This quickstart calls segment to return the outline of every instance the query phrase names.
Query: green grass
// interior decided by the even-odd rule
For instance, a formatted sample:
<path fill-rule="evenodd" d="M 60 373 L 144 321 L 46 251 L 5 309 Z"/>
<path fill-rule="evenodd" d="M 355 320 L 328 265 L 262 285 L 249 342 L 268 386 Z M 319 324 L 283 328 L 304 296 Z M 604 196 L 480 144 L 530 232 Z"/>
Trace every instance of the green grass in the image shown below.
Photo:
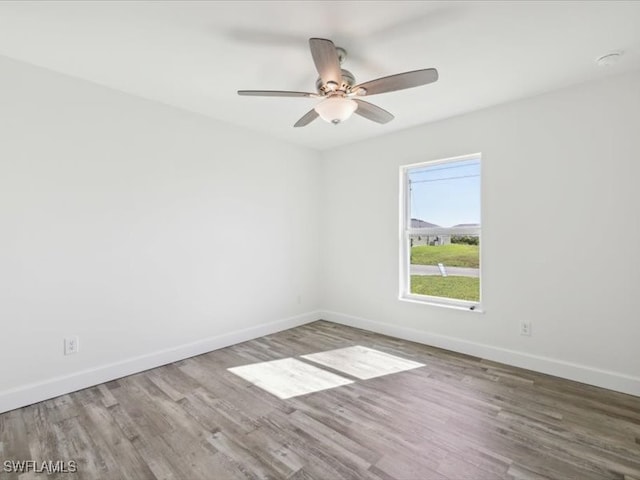
<path fill-rule="evenodd" d="M 473 301 L 479 301 L 479 278 L 475 277 L 457 276 L 451 276 L 445 277 L 439 276 L 411 275 L 411 293 L 425 295 L 450 298 Z"/>
<path fill-rule="evenodd" d="M 475 245 L 459 244 L 448 244 L 450 245 L 433 246 L 423 245 L 411 247 L 411 264 L 424 265 L 436 265 L 442 262 L 445 266 L 454 267 L 460 267 L 479 268 L 479 246 Z"/>

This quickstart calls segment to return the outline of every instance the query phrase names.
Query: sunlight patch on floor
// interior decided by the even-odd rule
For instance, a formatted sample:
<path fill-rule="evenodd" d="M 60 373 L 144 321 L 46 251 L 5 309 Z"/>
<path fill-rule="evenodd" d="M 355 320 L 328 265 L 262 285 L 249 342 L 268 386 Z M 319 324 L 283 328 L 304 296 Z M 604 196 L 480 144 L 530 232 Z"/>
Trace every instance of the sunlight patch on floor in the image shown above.
<path fill-rule="evenodd" d="M 230 368 L 228 370 L 249 382 L 282 399 L 303 395 L 353 383 L 353 381 L 292 358 L 287 358 L 279 360 L 265 362 Z"/>
<path fill-rule="evenodd" d="M 344 348 L 301 356 L 306 359 L 363 380 L 422 367 L 424 364 L 408 360 L 373 349 L 361 346 L 353 346 Z"/>

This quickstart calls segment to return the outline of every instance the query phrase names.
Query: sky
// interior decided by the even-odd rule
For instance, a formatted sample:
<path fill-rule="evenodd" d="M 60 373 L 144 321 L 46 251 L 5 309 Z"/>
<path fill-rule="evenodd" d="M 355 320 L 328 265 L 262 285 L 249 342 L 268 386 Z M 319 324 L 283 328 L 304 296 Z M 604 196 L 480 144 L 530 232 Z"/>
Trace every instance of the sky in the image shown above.
<path fill-rule="evenodd" d="M 411 182 L 411 218 L 417 218 L 444 227 L 449 227 L 463 223 L 475 223 L 480 224 L 480 159 L 472 159 L 463 161 L 417 167 L 409 171 L 409 178 Z"/>

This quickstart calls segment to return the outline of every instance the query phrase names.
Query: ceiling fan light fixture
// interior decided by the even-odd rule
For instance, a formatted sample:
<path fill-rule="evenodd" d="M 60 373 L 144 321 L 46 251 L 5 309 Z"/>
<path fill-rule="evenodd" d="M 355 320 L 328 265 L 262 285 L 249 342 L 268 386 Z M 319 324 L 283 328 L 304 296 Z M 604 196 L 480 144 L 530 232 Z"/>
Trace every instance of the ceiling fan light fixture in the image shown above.
<path fill-rule="evenodd" d="M 340 123 L 346 120 L 355 112 L 359 105 L 353 100 L 348 98 L 337 96 L 333 96 L 324 100 L 315 106 L 315 110 L 321 118 L 329 123 L 336 124 Z"/>

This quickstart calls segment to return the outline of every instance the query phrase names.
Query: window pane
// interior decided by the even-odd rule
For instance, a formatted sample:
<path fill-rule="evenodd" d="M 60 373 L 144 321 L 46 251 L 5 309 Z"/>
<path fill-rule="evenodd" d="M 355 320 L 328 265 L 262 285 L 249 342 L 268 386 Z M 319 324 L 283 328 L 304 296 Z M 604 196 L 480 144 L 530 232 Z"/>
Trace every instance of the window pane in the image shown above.
<path fill-rule="evenodd" d="M 479 235 L 410 235 L 410 293 L 415 294 L 478 302 L 480 298 L 479 258 Z"/>
<path fill-rule="evenodd" d="M 436 232 L 420 233 L 413 232 L 409 235 L 410 269 L 409 293 L 423 295 L 476 302 L 480 302 L 480 238 L 477 233 L 481 227 L 480 214 L 480 157 L 463 160 L 424 165 L 408 170 L 408 199 L 410 223 L 408 229 L 424 229 L 441 227 Z M 454 230 L 465 228 L 460 234 Z"/>
<path fill-rule="evenodd" d="M 425 228 L 433 226 L 448 227 L 463 225 L 480 225 L 480 159 L 472 159 L 463 161 L 446 163 L 419 167 L 409 170 L 410 208 L 411 228 Z"/>

